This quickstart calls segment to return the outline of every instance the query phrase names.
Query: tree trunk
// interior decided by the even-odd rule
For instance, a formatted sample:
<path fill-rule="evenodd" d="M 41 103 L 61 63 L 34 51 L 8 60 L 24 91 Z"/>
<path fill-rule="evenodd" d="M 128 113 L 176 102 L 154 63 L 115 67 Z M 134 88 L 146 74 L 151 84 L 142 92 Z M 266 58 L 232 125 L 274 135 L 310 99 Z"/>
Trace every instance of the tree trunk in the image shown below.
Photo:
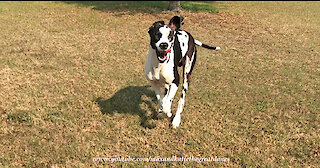
<path fill-rule="evenodd" d="M 180 1 L 169 1 L 169 3 L 168 10 L 172 11 L 179 12 L 181 8 Z"/>

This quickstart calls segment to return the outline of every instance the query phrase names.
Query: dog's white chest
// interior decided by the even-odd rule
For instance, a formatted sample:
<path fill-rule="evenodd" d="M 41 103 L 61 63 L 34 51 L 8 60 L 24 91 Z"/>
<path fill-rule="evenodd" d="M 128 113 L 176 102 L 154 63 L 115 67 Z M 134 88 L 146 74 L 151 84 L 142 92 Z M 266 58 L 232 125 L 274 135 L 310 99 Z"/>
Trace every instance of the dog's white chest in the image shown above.
<path fill-rule="evenodd" d="M 171 55 L 170 54 L 168 62 L 160 65 L 160 69 L 159 73 L 160 79 L 164 80 L 167 83 L 171 83 L 174 79 L 174 72 L 173 74 L 174 66 L 174 62 L 173 58 L 174 59 L 172 55 L 174 54 L 170 53 Z"/>
<path fill-rule="evenodd" d="M 174 79 L 174 72 L 173 74 L 174 64 L 173 55 L 172 53 L 168 53 L 168 60 L 165 61 L 165 63 L 159 63 L 156 56 L 151 52 L 152 53 L 149 52 L 145 66 L 145 72 L 146 78 L 150 81 L 157 81 L 161 83 L 171 83 Z"/>

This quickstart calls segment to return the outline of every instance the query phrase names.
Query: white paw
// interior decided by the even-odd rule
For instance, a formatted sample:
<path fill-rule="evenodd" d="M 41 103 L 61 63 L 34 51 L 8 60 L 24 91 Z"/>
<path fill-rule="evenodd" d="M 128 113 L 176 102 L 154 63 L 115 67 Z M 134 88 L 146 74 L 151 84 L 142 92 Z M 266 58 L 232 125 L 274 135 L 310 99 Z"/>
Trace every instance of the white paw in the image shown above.
<path fill-rule="evenodd" d="M 167 113 L 166 113 L 169 118 L 173 115 L 172 114 L 171 112 Z"/>
<path fill-rule="evenodd" d="M 172 122 L 173 128 L 177 129 L 176 128 L 180 125 L 180 116 L 175 116 L 175 117 Z"/>
<path fill-rule="evenodd" d="M 171 117 L 172 116 L 171 109 L 169 105 L 167 105 L 163 106 L 163 109 L 162 109 L 165 114 L 167 114 L 168 117 Z"/>
<path fill-rule="evenodd" d="M 172 115 L 170 107 L 169 109 L 165 109 L 162 111 L 166 114 L 168 114 L 166 115 L 170 118 Z"/>
<path fill-rule="evenodd" d="M 218 45 L 216 48 L 216 50 L 220 50 L 221 49 Z"/>

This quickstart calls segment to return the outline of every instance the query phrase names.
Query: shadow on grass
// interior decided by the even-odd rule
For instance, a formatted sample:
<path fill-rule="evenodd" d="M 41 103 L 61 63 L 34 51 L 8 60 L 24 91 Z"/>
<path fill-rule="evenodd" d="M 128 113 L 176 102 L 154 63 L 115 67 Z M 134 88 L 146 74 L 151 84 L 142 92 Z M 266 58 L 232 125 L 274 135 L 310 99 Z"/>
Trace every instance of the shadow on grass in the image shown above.
<path fill-rule="evenodd" d="M 151 86 L 129 86 L 122 89 L 117 92 L 109 99 L 105 99 L 100 97 L 95 100 L 98 104 L 101 112 L 104 114 L 112 115 L 115 113 L 138 115 L 140 118 L 140 123 L 142 127 L 149 128 L 154 128 L 155 124 L 150 120 L 158 118 L 156 109 L 151 104 L 157 102 L 154 92 L 151 90 Z M 146 113 L 148 112 L 140 107 L 145 104 L 152 113 L 150 116 Z M 151 101 L 145 99 L 150 99 L 151 97 Z"/>
<path fill-rule="evenodd" d="M 93 10 L 97 10 L 105 12 L 123 12 L 127 11 L 131 15 L 133 15 L 137 13 L 146 13 L 155 15 L 167 10 L 168 10 L 169 1 L 61 1 L 68 4 L 75 4 L 79 6 L 88 7 L 92 7 Z M 217 8 L 215 7 L 216 3 L 212 1 L 181 1 L 181 7 L 186 10 L 194 12 L 201 11 L 205 11 L 214 13 L 218 12 Z M 121 16 L 121 14 L 117 14 L 117 16 Z"/>
<path fill-rule="evenodd" d="M 88 7 L 92 7 L 93 10 L 97 10 L 105 12 L 122 12 L 127 11 L 132 15 L 138 13 L 145 13 L 156 14 L 162 12 L 163 10 L 167 10 L 169 3 L 168 1 L 63 1 L 64 3 L 71 4 L 75 4 L 81 6 Z"/>

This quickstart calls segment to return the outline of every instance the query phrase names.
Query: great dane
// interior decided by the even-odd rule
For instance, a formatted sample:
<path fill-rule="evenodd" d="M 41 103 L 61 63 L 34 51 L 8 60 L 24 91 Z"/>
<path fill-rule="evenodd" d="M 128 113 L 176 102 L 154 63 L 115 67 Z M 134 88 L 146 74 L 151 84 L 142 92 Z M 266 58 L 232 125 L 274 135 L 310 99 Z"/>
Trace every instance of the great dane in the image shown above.
<path fill-rule="evenodd" d="M 219 50 L 221 47 L 212 47 L 202 43 L 199 41 L 194 39 L 190 33 L 186 31 L 180 30 L 180 28 L 183 23 L 183 17 L 174 16 L 167 25 L 164 21 L 157 21 L 150 27 L 148 32 L 150 36 L 150 45 L 148 54 L 145 65 L 145 75 L 148 81 L 150 81 L 152 88 L 155 92 L 158 103 L 159 112 L 164 112 L 168 117 L 172 117 L 171 109 L 171 105 L 179 85 L 180 79 L 178 71 L 178 67 L 183 67 L 183 88 L 181 97 L 178 104 L 178 108 L 175 116 L 172 121 L 173 128 L 177 128 L 180 124 L 181 120 L 181 115 L 185 102 L 185 98 L 189 83 L 191 74 L 196 62 L 196 58 L 197 52 L 196 45 L 198 45 L 208 49 Z M 164 93 L 160 90 L 164 86 Z"/>

